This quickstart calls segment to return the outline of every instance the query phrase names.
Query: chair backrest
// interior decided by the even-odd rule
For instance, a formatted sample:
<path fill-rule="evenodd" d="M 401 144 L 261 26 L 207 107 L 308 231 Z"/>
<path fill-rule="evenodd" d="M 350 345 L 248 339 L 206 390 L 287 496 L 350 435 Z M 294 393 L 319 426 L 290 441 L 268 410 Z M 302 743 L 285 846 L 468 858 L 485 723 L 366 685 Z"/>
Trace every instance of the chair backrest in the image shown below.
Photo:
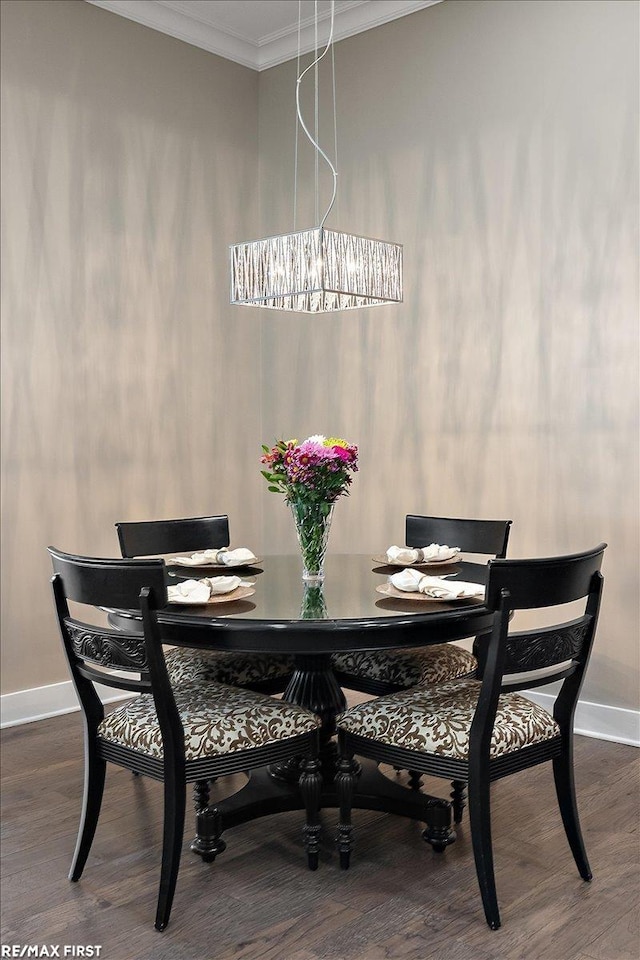
<path fill-rule="evenodd" d="M 516 675 L 571 663 L 570 672 L 586 665 L 594 635 L 603 580 L 600 570 L 606 544 L 602 543 L 595 548 L 581 553 L 557 557 L 520 560 L 490 560 L 486 592 L 487 605 L 498 612 L 498 620 L 505 631 L 502 672 L 514 677 L 510 688 L 520 686 Z M 574 620 L 532 630 L 508 633 L 508 625 L 513 611 L 559 606 L 586 598 L 585 613 Z M 554 675 L 554 680 L 567 675 L 564 665 L 560 675 Z M 490 643 L 499 648 L 498 642 L 493 635 Z M 550 682 L 547 675 L 543 682 Z"/>
<path fill-rule="evenodd" d="M 488 742 L 500 693 L 545 685 L 556 680 L 564 680 L 554 705 L 554 715 L 559 724 L 570 724 L 593 644 L 602 594 L 603 578 L 600 571 L 606 543 L 602 543 L 593 549 L 580 553 L 549 558 L 508 560 L 502 559 L 490 560 L 486 592 L 486 603 L 495 613 L 494 626 L 488 642 L 480 696 L 471 735 Z M 584 599 L 584 613 L 575 619 L 524 631 L 509 632 L 513 612 L 559 606 Z"/>
<path fill-rule="evenodd" d="M 165 758 L 173 763 L 184 759 L 183 730 L 168 676 L 162 648 L 162 638 L 156 611 L 167 603 L 165 563 L 161 560 L 101 559 L 68 554 L 49 546 L 54 572 L 52 584 L 61 635 L 71 674 L 89 730 L 94 736 L 105 711 L 93 684 L 98 683 L 136 693 L 152 693 L 162 734 Z M 70 616 L 68 600 L 85 606 L 141 611 L 143 630 L 129 633 L 100 626 Z"/>
<path fill-rule="evenodd" d="M 130 522 L 120 522 L 116 524 L 122 556 L 130 558 L 164 554 L 175 552 L 196 551 L 230 546 L 228 515 L 215 516 L 152 521 Z"/>
<path fill-rule="evenodd" d="M 166 604 L 165 566 L 162 560 L 115 560 L 85 557 L 65 553 L 54 547 L 49 547 L 54 573 L 52 584 L 61 635 L 70 670 L 83 706 L 87 697 L 95 704 L 86 681 L 136 692 L 150 692 L 149 661 L 145 637 L 140 631 L 129 633 L 97 625 L 89 621 L 77 619 L 70 615 L 68 600 L 87 607 L 141 610 L 141 599 L 148 594 L 148 604 L 154 609 Z"/>
<path fill-rule="evenodd" d="M 433 542 L 458 547 L 464 552 L 489 555 L 502 558 L 506 556 L 511 520 L 493 520 L 446 518 L 416 515 L 406 515 L 405 545 L 412 547 L 423 547 Z"/>

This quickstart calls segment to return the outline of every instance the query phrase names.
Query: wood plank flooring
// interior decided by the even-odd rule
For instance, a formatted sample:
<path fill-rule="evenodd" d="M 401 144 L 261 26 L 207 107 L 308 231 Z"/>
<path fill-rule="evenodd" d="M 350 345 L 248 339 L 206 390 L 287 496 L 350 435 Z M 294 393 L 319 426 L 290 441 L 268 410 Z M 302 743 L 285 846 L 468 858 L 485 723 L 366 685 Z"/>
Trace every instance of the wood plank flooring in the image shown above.
<path fill-rule="evenodd" d="M 350 872 L 340 872 L 333 842 L 337 816 L 334 810 L 323 811 L 324 837 L 319 871 L 307 872 L 301 844 L 301 814 L 284 814 L 241 826 L 224 835 L 229 847 L 214 865 L 205 865 L 188 850 L 193 821 L 188 811 L 183 857 L 171 922 L 164 935 L 153 930 L 161 844 L 161 786 L 109 765 L 102 816 L 83 880 L 73 885 L 66 878 L 75 841 L 82 789 L 82 733 L 79 713 L 5 730 L 2 735 L 2 944 L 44 944 L 63 945 L 101 945 L 101 960 L 636 960 L 640 955 L 639 753 L 633 747 L 576 737 L 576 775 L 581 816 L 595 881 L 587 885 L 579 878 L 559 821 L 549 764 L 493 784 L 493 825 L 497 883 L 503 926 L 493 933 L 485 925 L 476 879 L 466 816 L 455 844 L 439 857 L 421 840 L 419 824 L 373 812 L 355 811 L 356 841 Z M 447 796 L 446 781 L 427 781 L 428 790 Z M 228 779 L 215 786 L 221 796 L 235 788 Z"/>

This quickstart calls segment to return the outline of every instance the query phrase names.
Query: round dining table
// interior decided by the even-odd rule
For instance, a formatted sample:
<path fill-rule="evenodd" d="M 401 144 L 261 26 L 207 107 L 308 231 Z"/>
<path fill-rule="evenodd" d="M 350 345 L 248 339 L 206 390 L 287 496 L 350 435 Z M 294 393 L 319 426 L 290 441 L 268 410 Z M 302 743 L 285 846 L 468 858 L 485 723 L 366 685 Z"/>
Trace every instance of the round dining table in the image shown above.
<path fill-rule="evenodd" d="M 333 779 L 336 771 L 335 718 L 348 704 L 333 672 L 332 655 L 349 651 L 414 648 L 473 637 L 490 631 L 494 617 L 481 598 L 445 602 L 410 593 L 400 597 L 387 596 L 390 575 L 399 570 L 367 555 L 329 555 L 325 562 L 325 576 L 323 584 L 303 583 L 300 556 L 269 556 L 237 572 L 250 587 L 241 591 L 250 595 L 234 600 L 219 599 L 200 606 L 170 604 L 158 613 L 163 639 L 169 645 L 232 652 L 290 654 L 295 665 L 283 698 L 317 713 L 321 717 L 322 807 L 339 805 Z M 449 801 L 419 793 L 417 781 L 409 789 L 379 772 L 375 764 L 362 761 L 353 807 L 396 813 L 426 822 L 425 838 L 438 850 L 454 840 Z M 215 818 L 221 817 L 225 829 L 257 817 L 304 807 L 297 785 L 299 773 L 296 764 L 285 764 L 252 773 L 245 787 L 216 805 Z M 430 575 L 485 584 L 487 573 L 486 565 L 463 561 L 420 569 Z M 209 860 L 212 847 L 209 811 L 205 807 L 198 811 L 198 828 L 192 849 Z M 220 571 L 167 566 L 169 583 L 177 583 L 179 579 L 217 575 Z M 124 627 L 135 614 L 123 611 L 109 619 Z"/>

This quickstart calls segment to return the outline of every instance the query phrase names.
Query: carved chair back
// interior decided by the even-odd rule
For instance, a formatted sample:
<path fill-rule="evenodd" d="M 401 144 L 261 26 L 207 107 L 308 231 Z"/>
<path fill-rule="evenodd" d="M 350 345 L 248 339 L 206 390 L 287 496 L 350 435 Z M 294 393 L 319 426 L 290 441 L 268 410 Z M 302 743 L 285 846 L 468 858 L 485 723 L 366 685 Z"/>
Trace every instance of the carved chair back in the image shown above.
<path fill-rule="evenodd" d="M 493 520 L 446 518 L 416 515 L 406 515 L 406 546 L 415 547 L 423 547 L 433 542 L 458 547 L 464 552 L 489 555 L 501 558 L 506 556 L 511 520 Z"/>
<path fill-rule="evenodd" d="M 117 530 L 122 556 L 130 558 L 181 552 L 228 547 L 230 542 L 228 515 L 206 517 L 134 522 L 120 522 L 115 525 Z"/>
<path fill-rule="evenodd" d="M 168 723 L 178 716 L 165 665 L 160 632 L 156 617 L 156 610 L 166 605 L 166 581 L 165 566 L 163 560 L 115 560 L 84 557 L 65 553 L 54 547 L 49 547 L 54 573 L 52 585 L 61 636 L 70 671 L 84 714 L 93 733 L 104 717 L 104 708 L 93 684 L 99 684 L 136 693 L 153 693 L 161 723 L 163 714 Z M 93 610 L 82 615 L 96 619 L 96 608 L 142 611 L 143 629 L 141 634 L 138 620 L 130 633 L 98 625 L 90 619 L 79 619 L 71 615 L 68 600 Z M 175 732 L 179 739 L 180 728 L 176 727 Z"/>
<path fill-rule="evenodd" d="M 554 717 L 564 732 L 568 732 L 592 648 L 600 605 L 603 581 L 600 569 L 606 544 L 602 543 L 594 549 L 577 554 L 541 559 L 511 560 L 490 560 L 486 594 L 487 605 L 496 611 L 493 630 L 488 641 L 480 696 L 471 732 L 471 752 L 481 742 L 488 747 L 500 693 L 544 685 L 557 680 L 564 681 L 555 702 Z M 525 631 L 509 632 L 513 611 L 551 608 L 573 602 L 584 599 L 584 612 L 575 619 Z"/>

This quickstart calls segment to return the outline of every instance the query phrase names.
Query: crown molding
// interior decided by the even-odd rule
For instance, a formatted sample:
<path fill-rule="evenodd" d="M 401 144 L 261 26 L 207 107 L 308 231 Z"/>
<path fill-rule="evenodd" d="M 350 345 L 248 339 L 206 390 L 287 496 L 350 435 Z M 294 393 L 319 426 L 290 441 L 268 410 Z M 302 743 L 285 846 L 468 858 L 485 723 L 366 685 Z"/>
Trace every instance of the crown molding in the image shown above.
<path fill-rule="evenodd" d="M 251 41 L 234 32 L 218 28 L 191 13 L 187 15 L 182 7 L 174 7 L 170 0 L 86 0 L 86 2 L 134 21 L 257 71 L 261 71 L 287 61 L 297 56 L 297 22 L 289 29 L 264 36 L 257 42 Z M 441 0 L 378 0 L 374 3 L 356 0 L 336 11 L 333 40 L 338 41 L 443 1 Z M 301 53 L 306 53 L 314 48 L 314 25 L 312 17 L 301 24 Z M 327 13 L 318 20 L 328 19 Z"/>

